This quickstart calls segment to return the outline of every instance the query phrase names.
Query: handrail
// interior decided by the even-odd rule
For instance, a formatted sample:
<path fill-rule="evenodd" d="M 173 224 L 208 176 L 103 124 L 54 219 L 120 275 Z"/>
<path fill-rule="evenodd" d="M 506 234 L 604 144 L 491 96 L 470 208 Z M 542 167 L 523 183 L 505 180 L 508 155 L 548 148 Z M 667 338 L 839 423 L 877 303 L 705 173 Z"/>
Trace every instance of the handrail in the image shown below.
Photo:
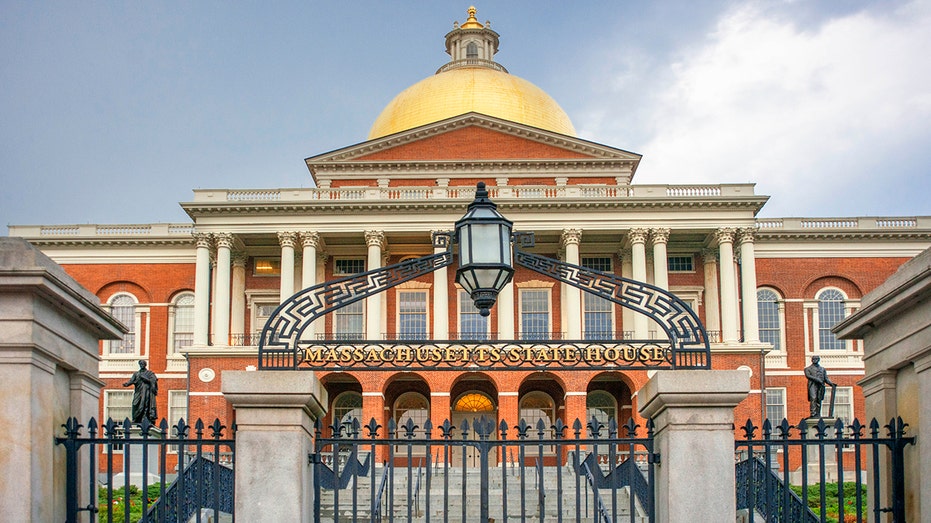
<path fill-rule="evenodd" d="M 388 472 L 391 467 L 386 460 L 385 463 L 375 501 L 375 512 L 372 516 L 373 520 L 377 523 L 382 522 L 382 499 L 387 487 Z"/>
<path fill-rule="evenodd" d="M 611 520 L 607 511 L 607 509 L 601 498 L 599 491 L 595 483 L 594 477 L 587 462 L 583 462 L 582 467 L 588 483 L 592 489 L 592 493 L 596 503 L 598 512 L 604 523 L 611 523 Z"/>

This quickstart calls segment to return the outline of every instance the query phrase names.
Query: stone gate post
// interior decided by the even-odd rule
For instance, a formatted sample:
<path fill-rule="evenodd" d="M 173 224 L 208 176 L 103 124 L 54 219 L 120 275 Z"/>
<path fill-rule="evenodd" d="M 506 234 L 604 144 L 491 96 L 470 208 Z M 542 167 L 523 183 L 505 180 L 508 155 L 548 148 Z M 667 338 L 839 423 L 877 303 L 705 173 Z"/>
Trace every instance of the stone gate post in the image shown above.
<path fill-rule="evenodd" d="M 313 466 L 307 458 L 312 450 L 313 422 L 324 414 L 324 407 L 327 403 L 326 391 L 313 372 L 293 371 L 223 371 L 222 376 L 222 393 L 234 408 L 236 422 L 235 507 L 237 520 L 253 522 L 311 522 L 313 503 Z"/>
<path fill-rule="evenodd" d="M 670 523 L 688 521 L 727 522 L 736 520 L 734 409 L 749 394 L 749 374 L 742 370 L 677 370 L 657 372 L 639 392 L 640 413 L 645 417 L 652 418 L 655 426 L 655 452 L 660 453 L 660 462 L 656 468 L 655 501 L 657 523 Z"/>

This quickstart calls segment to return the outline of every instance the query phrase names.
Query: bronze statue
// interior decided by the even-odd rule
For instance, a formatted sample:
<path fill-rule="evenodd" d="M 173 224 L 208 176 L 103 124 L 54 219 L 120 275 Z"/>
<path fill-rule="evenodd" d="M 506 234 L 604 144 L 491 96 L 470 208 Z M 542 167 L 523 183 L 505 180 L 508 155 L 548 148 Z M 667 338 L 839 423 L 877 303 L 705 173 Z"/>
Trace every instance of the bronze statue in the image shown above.
<path fill-rule="evenodd" d="M 808 382 L 808 399 L 810 403 L 810 417 L 813 418 L 821 417 L 821 409 L 826 389 L 826 385 L 836 386 L 828 377 L 825 369 L 819 365 L 820 359 L 819 355 L 811 357 L 811 365 L 805 368 L 804 372 Z"/>
<path fill-rule="evenodd" d="M 157 412 L 156 399 L 158 391 L 157 377 L 153 371 L 147 369 L 147 362 L 144 360 L 138 360 L 139 370 L 133 373 L 132 377 L 122 385 L 126 387 L 131 385 L 135 386 L 132 401 L 132 422 L 139 423 L 144 419 L 148 419 L 151 423 L 155 424 L 157 419 Z"/>

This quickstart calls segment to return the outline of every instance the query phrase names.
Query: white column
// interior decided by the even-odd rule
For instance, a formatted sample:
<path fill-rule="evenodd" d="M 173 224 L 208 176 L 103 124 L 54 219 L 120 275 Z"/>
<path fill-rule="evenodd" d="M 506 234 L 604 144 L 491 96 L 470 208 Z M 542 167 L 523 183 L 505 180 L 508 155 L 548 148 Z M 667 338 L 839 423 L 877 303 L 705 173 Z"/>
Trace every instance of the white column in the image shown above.
<path fill-rule="evenodd" d="M 444 340 L 449 338 L 449 314 L 448 271 L 448 267 L 443 267 L 433 272 L 433 339 Z M 447 247 L 441 247 L 434 246 L 434 253 L 439 254 L 446 251 Z M 436 230 L 432 233 L 442 233 L 446 234 L 450 231 L 442 230 Z"/>
<path fill-rule="evenodd" d="M 204 346 L 208 345 L 209 321 L 210 289 L 210 255 L 211 239 L 209 234 L 201 233 L 193 233 L 196 244 L 195 298 L 194 311 L 194 333 L 193 346 Z"/>
<path fill-rule="evenodd" d="M 230 314 L 230 291 L 231 249 L 233 241 L 232 233 L 217 233 L 215 237 L 217 248 L 217 258 L 216 299 L 214 307 L 215 320 L 214 345 L 229 346 Z"/>
<path fill-rule="evenodd" d="M 314 232 L 301 232 L 301 239 L 303 248 L 302 255 L 302 285 L 304 289 L 310 288 L 317 284 L 317 252 L 321 241 L 318 233 Z M 305 339 L 313 339 L 316 332 L 316 321 L 306 328 L 304 336 Z"/>
<path fill-rule="evenodd" d="M 648 233 L 647 229 L 632 229 L 628 235 L 631 244 L 632 256 L 632 279 L 641 282 L 646 283 L 646 261 L 645 244 Z M 643 340 L 648 338 L 648 318 L 645 314 L 635 312 L 633 318 L 635 339 Z"/>
<path fill-rule="evenodd" d="M 730 228 L 723 228 L 716 231 L 715 235 L 719 245 L 721 299 L 722 323 L 722 342 L 727 343 L 735 343 L 739 341 L 738 333 L 737 304 L 738 299 L 735 281 L 736 275 L 733 262 L 734 258 L 733 244 L 735 231 Z"/>
<path fill-rule="evenodd" d="M 497 302 L 497 307 L 498 311 L 497 315 L 498 331 L 499 339 L 507 340 L 511 340 L 515 339 L 515 317 L 514 286 L 513 281 L 507 284 L 498 295 Z"/>
<path fill-rule="evenodd" d="M 633 279 L 632 262 L 632 252 L 622 249 L 617 252 L 618 259 L 621 266 L 621 277 L 629 279 Z M 638 314 L 628 307 L 621 307 L 622 326 L 620 330 L 622 330 L 622 338 L 626 339 L 629 333 L 632 333 L 634 324 L 634 317 Z"/>
<path fill-rule="evenodd" d="M 567 311 L 565 316 L 567 321 L 565 329 L 569 340 L 578 340 L 582 339 L 582 321 L 581 298 L 581 290 L 567 284 L 563 284 L 562 289 L 564 294 Z M 579 246 L 582 234 L 580 229 L 563 229 L 561 239 L 562 246 L 565 250 L 565 262 L 575 265 L 580 265 L 580 259 Z"/>
<path fill-rule="evenodd" d="M 717 333 L 717 339 L 713 335 L 711 339 L 716 342 L 720 341 L 720 331 L 721 327 L 720 323 L 718 273 L 717 260 L 717 253 L 712 249 L 705 249 L 702 253 L 703 259 L 704 281 L 704 299 L 705 307 L 706 327 L 709 332 Z"/>
<path fill-rule="evenodd" d="M 297 239 L 297 233 L 293 232 L 278 232 L 279 243 L 281 247 L 281 261 L 280 288 L 279 303 L 283 302 L 289 298 L 294 294 L 294 270 L 295 258 L 294 249 Z"/>
<path fill-rule="evenodd" d="M 668 277 L 667 245 L 670 234 L 670 229 L 666 228 L 658 228 L 651 231 L 651 239 L 653 246 L 653 261 L 654 283 L 656 286 L 665 290 L 669 290 Z"/>
<path fill-rule="evenodd" d="M 381 339 L 381 302 L 382 294 L 380 293 L 366 299 L 366 338 L 370 340 L 376 340 Z M 382 251 L 385 245 L 385 237 L 383 231 L 365 231 L 365 238 L 368 249 L 368 262 L 367 271 L 382 268 Z"/>
<path fill-rule="evenodd" d="M 754 239 L 754 229 L 746 228 L 739 231 L 742 287 L 743 327 L 744 341 L 750 343 L 759 343 L 759 338 L 756 271 L 755 264 Z"/>
<path fill-rule="evenodd" d="M 244 335 L 245 299 L 245 266 L 247 259 L 246 253 L 241 252 L 232 252 L 232 259 L 231 307 L 230 318 L 230 333 L 234 336 L 239 336 Z M 244 340 L 240 343 L 247 346 L 253 343 L 249 341 Z"/>

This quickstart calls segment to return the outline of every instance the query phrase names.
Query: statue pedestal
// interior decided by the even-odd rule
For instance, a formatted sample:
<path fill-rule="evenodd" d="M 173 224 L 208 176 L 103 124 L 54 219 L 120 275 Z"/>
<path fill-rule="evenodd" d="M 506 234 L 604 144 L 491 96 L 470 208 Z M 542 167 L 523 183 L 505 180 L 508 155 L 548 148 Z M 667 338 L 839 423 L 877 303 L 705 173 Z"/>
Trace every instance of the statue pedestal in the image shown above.
<path fill-rule="evenodd" d="M 825 439 L 834 439 L 836 418 L 816 418 L 806 418 L 804 422 L 807 428 L 806 439 L 813 443 L 806 445 L 807 457 L 806 463 L 790 474 L 790 483 L 798 485 L 802 483 L 802 467 L 807 467 L 807 481 L 810 486 L 821 482 L 821 459 L 822 449 L 824 452 L 824 482 L 835 482 L 837 478 L 837 458 L 836 445 L 828 444 L 822 448 L 817 433 L 817 427 L 820 421 L 824 420 L 825 430 Z"/>
<path fill-rule="evenodd" d="M 146 485 L 151 485 L 159 482 L 159 465 L 160 445 L 144 445 L 135 443 L 123 446 L 124 466 L 122 472 L 113 476 L 113 488 L 121 488 L 125 483 L 125 478 L 128 473 L 130 485 L 142 488 L 143 484 L 143 465 L 145 464 Z M 134 423 L 130 430 L 130 439 L 134 442 L 142 441 L 142 427 Z M 153 426 L 148 430 L 148 439 L 153 440 L 162 438 L 162 433 L 160 429 Z"/>

